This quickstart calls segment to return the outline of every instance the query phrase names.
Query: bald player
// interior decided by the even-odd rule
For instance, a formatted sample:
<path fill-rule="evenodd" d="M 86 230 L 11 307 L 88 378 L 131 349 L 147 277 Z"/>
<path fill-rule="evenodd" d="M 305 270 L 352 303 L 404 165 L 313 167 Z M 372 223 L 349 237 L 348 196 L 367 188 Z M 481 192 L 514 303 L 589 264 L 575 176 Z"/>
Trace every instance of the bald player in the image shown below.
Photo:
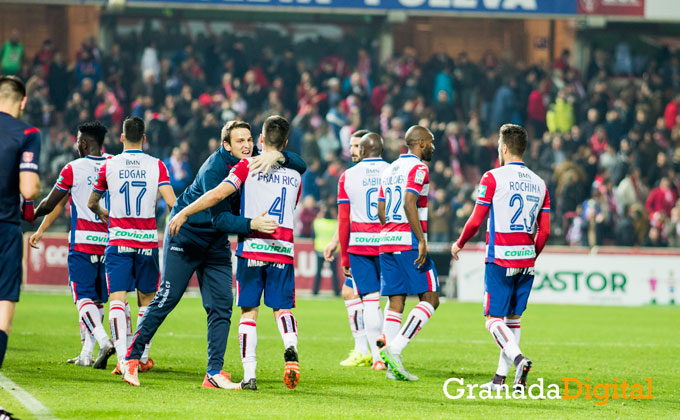
<path fill-rule="evenodd" d="M 353 364 L 340 363 L 347 366 L 371 365 L 373 370 L 385 370 L 385 365 L 381 358 L 376 343 L 382 327 L 380 307 L 380 273 L 379 248 L 381 227 L 378 217 L 378 197 L 381 175 L 384 169 L 390 165 L 381 158 L 383 150 L 383 140 L 377 133 L 369 133 L 362 136 L 358 144 L 359 163 L 342 174 L 339 180 L 338 197 L 338 231 L 341 254 L 341 262 L 344 273 L 352 284 L 353 292 L 357 297 L 349 302 L 348 310 L 355 306 L 363 306 L 363 311 L 354 312 L 363 316 L 350 317 L 350 323 L 353 331 L 363 324 L 366 330 L 364 341 L 368 341 L 371 353 L 363 354 L 355 348 L 350 354 L 348 360 Z"/>
<path fill-rule="evenodd" d="M 388 378 L 415 382 L 419 378 L 409 373 L 403 366 L 401 354 L 405 347 L 425 325 L 439 304 L 439 285 L 433 261 L 427 252 L 427 206 L 429 187 L 429 170 L 423 161 L 430 161 L 434 152 L 433 135 L 428 129 L 421 126 L 412 126 L 406 133 L 407 154 L 403 154 L 382 173 L 379 195 L 378 213 L 382 227 L 380 245 L 381 293 L 389 298 L 389 307 L 385 314 L 383 334 L 378 341 L 381 356 L 388 367 Z M 418 295 L 420 301 L 409 314 L 405 324 L 401 325 L 406 295 Z"/>

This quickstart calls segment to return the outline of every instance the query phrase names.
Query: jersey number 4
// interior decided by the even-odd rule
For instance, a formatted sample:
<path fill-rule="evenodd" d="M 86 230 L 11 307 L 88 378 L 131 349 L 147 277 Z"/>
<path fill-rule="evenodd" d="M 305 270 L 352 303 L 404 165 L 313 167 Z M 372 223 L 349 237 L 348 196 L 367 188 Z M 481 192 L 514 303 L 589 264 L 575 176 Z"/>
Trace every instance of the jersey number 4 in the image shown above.
<path fill-rule="evenodd" d="M 515 231 L 522 231 L 526 230 L 526 232 L 531 233 L 533 229 L 534 222 L 536 221 L 536 216 L 539 203 L 539 197 L 527 194 L 526 199 L 529 204 L 534 203 L 529 212 L 530 221 L 527 223 L 526 217 L 522 217 L 522 223 L 516 223 L 522 214 L 524 206 L 524 200 L 521 194 L 514 194 L 510 199 L 509 206 L 514 209 L 516 202 L 519 206 L 510 220 L 510 230 Z"/>
<path fill-rule="evenodd" d="M 283 223 L 285 212 L 286 188 L 282 188 L 280 196 L 276 198 L 269 209 L 267 213 L 273 216 L 278 217 L 278 222 L 281 226 Z"/>
<path fill-rule="evenodd" d="M 140 188 L 135 199 L 136 203 L 136 216 L 139 217 L 141 213 L 141 202 L 142 198 L 147 191 L 146 186 L 146 181 L 131 181 L 133 182 L 125 181 L 118 192 L 122 193 L 124 196 L 126 216 L 131 216 L 131 206 L 130 197 L 132 188 Z"/>

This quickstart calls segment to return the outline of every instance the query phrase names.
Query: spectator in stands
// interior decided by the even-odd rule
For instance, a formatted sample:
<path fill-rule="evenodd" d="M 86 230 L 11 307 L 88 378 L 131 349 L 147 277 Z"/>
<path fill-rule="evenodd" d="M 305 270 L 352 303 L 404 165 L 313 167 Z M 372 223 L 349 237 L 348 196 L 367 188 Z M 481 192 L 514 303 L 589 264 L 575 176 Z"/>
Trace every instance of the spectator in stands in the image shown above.
<path fill-rule="evenodd" d="M 671 187 L 670 181 L 666 176 L 660 180 L 658 187 L 651 190 L 645 204 L 646 209 L 650 216 L 658 212 L 664 213 L 666 216 L 670 216 L 671 209 L 674 207 L 677 199 L 677 194 Z"/>

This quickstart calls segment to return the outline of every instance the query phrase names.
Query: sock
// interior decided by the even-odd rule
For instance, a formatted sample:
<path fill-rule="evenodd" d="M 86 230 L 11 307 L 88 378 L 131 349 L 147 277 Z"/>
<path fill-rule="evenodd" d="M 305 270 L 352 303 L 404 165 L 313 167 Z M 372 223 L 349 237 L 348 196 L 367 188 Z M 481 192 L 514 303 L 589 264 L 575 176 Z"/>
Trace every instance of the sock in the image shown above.
<path fill-rule="evenodd" d="M 97 307 L 91 299 L 79 299 L 76 303 L 81 320 L 85 325 L 88 334 L 86 335 L 85 340 L 87 344 L 88 335 L 92 335 L 95 340 L 99 343 L 100 347 L 104 346 L 109 340 L 108 336 L 102 324 L 100 315 Z M 94 347 L 94 344 L 92 344 L 92 351 Z M 84 345 L 83 351 L 85 351 L 85 347 Z"/>
<path fill-rule="evenodd" d="M 395 354 L 400 354 L 403 350 L 426 324 L 436 309 L 429 303 L 424 301 L 421 301 L 412 309 L 408 316 L 406 321 L 399 332 L 390 345 L 390 350 Z"/>
<path fill-rule="evenodd" d="M 385 312 L 385 317 L 383 325 L 383 333 L 385 334 L 386 342 L 391 343 L 397 335 L 401 327 L 402 313 L 397 312 L 386 309 Z M 389 309 L 389 302 L 387 305 Z"/>
<path fill-rule="evenodd" d="M 130 347 L 132 344 L 132 338 L 133 338 L 131 322 L 131 312 L 129 304 L 129 302 L 125 302 L 126 327 L 126 349 Z"/>
<path fill-rule="evenodd" d="M 276 320 L 281 335 L 284 343 L 284 349 L 293 346 L 297 350 L 298 335 L 297 334 L 297 323 L 295 318 L 292 313 L 288 310 L 287 310 L 280 313 Z"/>
<path fill-rule="evenodd" d="M 501 318 L 489 318 L 486 322 L 486 328 L 492 335 L 495 341 L 505 354 L 507 356 L 512 360 L 522 354 L 515 339 L 515 337 L 511 330 Z"/>
<path fill-rule="evenodd" d="M 142 363 L 146 363 L 148 360 L 149 351 L 151 344 L 152 340 L 149 340 L 149 341 L 146 345 L 140 360 Z M 148 307 L 149 306 L 140 306 L 139 309 L 137 323 L 136 328 L 138 329 L 141 323 L 142 319 L 142 318 Z M 132 335 L 131 336 L 130 340 L 130 344 L 131 346 Z"/>
<path fill-rule="evenodd" d="M 93 335 L 89 333 L 86 326 L 84 322 L 79 318 L 79 323 L 81 338 L 81 352 L 79 356 L 92 358 L 96 341 Z"/>
<path fill-rule="evenodd" d="M 347 309 L 350 326 L 355 342 L 354 350 L 358 351 L 362 354 L 366 354 L 369 352 L 364 322 L 364 306 L 360 298 L 355 298 L 357 299 L 345 300 L 345 304 Z"/>
<path fill-rule="evenodd" d="M 247 382 L 252 378 L 255 378 L 256 367 L 257 363 L 256 358 L 257 338 L 256 321 L 251 319 L 242 317 L 239 324 L 239 337 L 242 361 L 244 373 L 243 380 Z"/>
<path fill-rule="evenodd" d="M 499 357 L 498 368 L 496 374 L 503 377 L 507 376 L 512 363 L 512 359 L 510 359 L 501 349 Z M 520 319 L 511 319 L 506 317 L 505 322 L 506 326 L 511 330 L 514 336 L 517 346 L 520 342 L 521 331 L 520 324 Z"/>
<path fill-rule="evenodd" d="M 98 309 L 100 316 L 100 318 L 103 324 L 104 316 L 104 305 L 100 303 L 96 303 L 96 305 Z"/>
<path fill-rule="evenodd" d="M 115 347 L 118 361 L 122 360 L 126 353 L 128 347 L 127 344 L 126 333 L 127 319 L 125 309 L 125 303 L 121 301 L 110 301 L 109 314 L 109 318 L 111 337 Z"/>
<path fill-rule="evenodd" d="M 2 366 L 5 355 L 7 347 L 8 340 L 8 336 L 6 332 L 2 330 L 0 330 L 0 369 Z"/>
<path fill-rule="evenodd" d="M 363 298 L 364 314 L 364 320 L 366 333 L 366 337 L 373 358 L 373 362 L 380 361 L 381 359 L 376 343 L 382 329 L 382 316 L 380 308 L 380 297 L 378 292 L 374 292 L 366 295 Z"/>

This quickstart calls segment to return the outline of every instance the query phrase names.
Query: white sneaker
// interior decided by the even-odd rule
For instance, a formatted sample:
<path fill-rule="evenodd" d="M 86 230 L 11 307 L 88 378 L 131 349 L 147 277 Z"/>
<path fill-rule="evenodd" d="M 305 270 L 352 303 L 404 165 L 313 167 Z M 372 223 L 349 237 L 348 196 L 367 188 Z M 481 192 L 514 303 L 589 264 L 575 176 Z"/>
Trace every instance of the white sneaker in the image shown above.
<path fill-rule="evenodd" d="M 231 376 L 230 374 L 221 370 L 219 374 L 211 375 L 206 374 L 203 382 L 202 387 L 207 388 L 237 389 L 241 389 L 241 383 L 235 383 L 230 380 Z"/>
<path fill-rule="evenodd" d="M 495 383 L 492 381 L 489 382 L 481 385 L 480 384 L 480 388 L 487 389 L 494 392 L 502 391 L 504 386 L 507 387 L 507 385 L 505 384 L 499 384 Z"/>

